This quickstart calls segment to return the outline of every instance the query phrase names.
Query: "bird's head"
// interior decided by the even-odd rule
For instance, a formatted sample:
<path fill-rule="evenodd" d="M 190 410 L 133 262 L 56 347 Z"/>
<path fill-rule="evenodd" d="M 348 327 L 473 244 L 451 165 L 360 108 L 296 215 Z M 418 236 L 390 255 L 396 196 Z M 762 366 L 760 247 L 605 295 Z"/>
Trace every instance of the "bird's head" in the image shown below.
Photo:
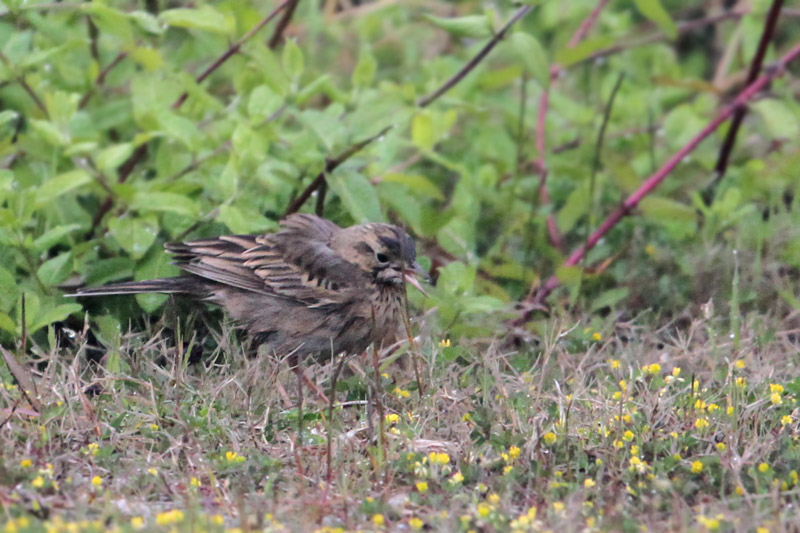
<path fill-rule="evenodd" d="M 372 276 L 376 283 L 391 286 L 401 285 L 405 281 L 424 292 L 418 281 L 418 277 L 428 280 L 429 274 L 416 262 L 416 249 L 414 240 L 402 229 L 394 225 L 378 223 L 370 223 L 346 228 L 334 236 L 331 246 L 350 262 L 355 264 Z"/>

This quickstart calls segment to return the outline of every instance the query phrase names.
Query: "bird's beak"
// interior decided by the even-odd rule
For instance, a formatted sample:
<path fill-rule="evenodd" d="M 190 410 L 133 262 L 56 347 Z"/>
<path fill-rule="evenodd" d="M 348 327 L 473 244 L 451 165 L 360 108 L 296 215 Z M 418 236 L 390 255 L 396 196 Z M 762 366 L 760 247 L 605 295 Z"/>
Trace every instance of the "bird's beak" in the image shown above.
<path fill-rule="evenodd" d="M 414 261 L 412 265 L 404 269 L 404 281 L 417 289 L 428 298 L 428 295 L 419 282 L 418 278 L 422 278 L 425 282 L 430 282 L 430 274 L 415 261 Z"/>

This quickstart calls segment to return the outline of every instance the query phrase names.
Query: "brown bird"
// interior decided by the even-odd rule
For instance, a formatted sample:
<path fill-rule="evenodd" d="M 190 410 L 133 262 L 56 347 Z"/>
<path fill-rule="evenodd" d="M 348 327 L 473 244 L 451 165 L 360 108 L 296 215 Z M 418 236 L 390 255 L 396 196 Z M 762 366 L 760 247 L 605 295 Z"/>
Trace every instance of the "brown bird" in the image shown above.
<path fill-rule="evenodd" d="M 342 353 L 360 353 L 372 344 L 385 346 L 394 341 L 398 329 L 406 281 L 422 290 L 415 276 L 428 276 L 416 261 L 415 242 L 400 228 L 390 224 L 372 223 L 342 228 L 327 220 L 308 214 L 294 214 L 282 220 L 280 232 L 263 235 L 234 235 L 181 243 L 167 243 L 165 248 L 174 258 L 174 263 L 188 274 L 182 276 L 80 289 L 74 296 L 90 296 L 145 293 L 185 294 L 221 305 L 261 344 L 265 344 L 270 352 L 295 359 L 310 356 L 330 357 Z"/>

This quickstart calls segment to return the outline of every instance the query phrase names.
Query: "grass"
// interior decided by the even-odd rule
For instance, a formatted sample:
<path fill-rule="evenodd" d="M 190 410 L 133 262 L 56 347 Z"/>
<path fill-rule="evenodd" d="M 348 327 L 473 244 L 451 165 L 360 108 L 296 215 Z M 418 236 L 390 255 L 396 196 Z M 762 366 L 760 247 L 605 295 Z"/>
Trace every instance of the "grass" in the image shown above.
<path fill-rule="evenodd" d="M 565 318 L 549 319 L 535 346 L 514 350 L 497 341 L 483 343 L 420 337 L 424 393 L 418 394 L 412 362 L 384 356 L 376 389 L 371 358 L 351 358 L 340 377 L 333 419 L 324 400 L 306 391 L 304 444 L 296 450 L 297 422 L 294 377 L 286 363 L 265 357 L 248 359 L 231 334 L 221 339 L 217 350 L 191 366 L 168 337 L 159 333 L 129 334 L 98 363 L 87 362 L 82 336 L 73 348 L 38 353 L 36 381 L 43 408 L 39 416 L 26 409 L 20 390 L 7 375 L 0 391 L 2 406 L 0 484 L 7 531 L 288 531 L 420 530 L 467 531 L 535 531 L 560 528 L 569 531 L 779 531 L 796 527 L 799 488 L 797 331 L 773 317 L 744 317 L 738 338 L 731 336 L 720 318 L 697 316 L 682 328 L 618 323 L 601 332 Z M 306 372 L 325 391 L 330 384 L 332 364 L 307 364 Z"/>

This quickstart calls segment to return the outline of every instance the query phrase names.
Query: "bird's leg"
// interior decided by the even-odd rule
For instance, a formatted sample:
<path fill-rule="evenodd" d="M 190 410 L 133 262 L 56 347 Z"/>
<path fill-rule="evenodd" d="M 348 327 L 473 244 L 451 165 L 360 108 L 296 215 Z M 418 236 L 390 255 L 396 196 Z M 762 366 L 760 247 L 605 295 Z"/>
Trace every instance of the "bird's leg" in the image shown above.
<path fill-rule="evenodd" d="M 328 410 L 327 455 L 326 453 L 327 471 L 326 476 L 328 488 L 330 487 L 332 480 L 332 448 L 333 414 L 335 400 L 336 388 L 340 374 L 343 368 L 346 357 L 342 356 L 339 362 L 336 366 L 332 377 L 329 395 Z M 327 496 L 327 489 L 326 487 L 325 495 Z"/>

